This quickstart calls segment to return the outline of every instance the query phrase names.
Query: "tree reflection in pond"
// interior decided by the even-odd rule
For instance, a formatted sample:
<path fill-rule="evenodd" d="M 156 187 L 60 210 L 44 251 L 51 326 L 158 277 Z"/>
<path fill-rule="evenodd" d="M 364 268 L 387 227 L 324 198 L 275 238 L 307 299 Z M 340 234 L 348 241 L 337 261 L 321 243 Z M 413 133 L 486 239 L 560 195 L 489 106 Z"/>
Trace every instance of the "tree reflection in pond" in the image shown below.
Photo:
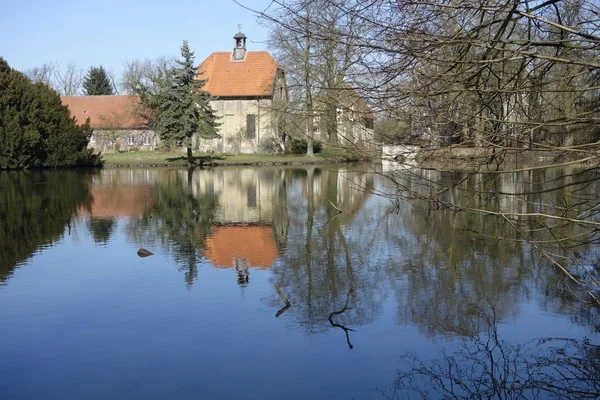
<path fill-rule="evenodd" d="M 396 380 L 391 388 L 382 392 L 387 399 L 417 398 L 476 399 L 519 399 L 542 398 L 571 399 L 598 398 L 600 391 L 600 347 L 586 339 L 580 340 L 561 338 L 544 338 L 531 341 L 524 344 L 517 344 L 502 340 L 499 331 L 501 327 L 493 306 L 478 316 L 488 327 L 486 331 L 463 340 L 459 346 L 449 354 L 442 353 L 438 359 L 425 360 L 419 359 L 415 354 L 405 353 L 400 358 L 401 366 Z"/>
<path fill-rule="evenodd" d="M 370 323 L 377 315 L 384 299 L 380 283 L 385 281 L 384 270 L 369 262 L 372 250 L 368 245 L 373 238 L 374 232 L 357 234 L 363 224 L 354 225 L 354 219 L 370 195 L 366 192 L 352 187 L 349 183 L 363 175 L 348 168 L 309 168 L 288 171 L 286 187 L 291 191 L 286 206 L 286 212 L 289 217 L 289 231 L 287 237 L 287 250 L 282 254 L 280 263 L 271 269 L 273 275 L 272 282 L 280 287 L 293 304 L 284 315 L 299 323 L 307 333 L 315 333 L 333 329 L 344 331 L 349 348 L 353 348 L 351 333 L 356 326 Z M 274 294 L 270 301 L 277 308 L 281 307 L 281 300 Z M 373 177 L 369 176 L 366 183 L 372 185 Z M 353 229 L 345 229 L 351 225 Z"/>
<path fill-rule="evenodd" d="M 522 299 L 530 299 L 538 293 L 545 293 L 537 299 L 548 311 L 571 315 L 579 323 L 600 326 L 598 308 L 576 299 L 589 299 L 579 286 L 557 269 L 541 252 L 546 252 L 559 259 L 584 281 L 589 280 L 594 269 L 592 261 L 598 259 L 598 253 L 594 244 L 597 229 L 564 222 L 554 224 L 550 232 L 543 223 L 531 218 L 513 218 L 509 221 L 501 216 L 459 211 L 441 205 L 449 203 L 467 208 L 494 210 L 506 213 L 529 213 L 551 209 L 570 203 L 568 213 L 573 213 L 576 205 L 585 200 L 596 197 L 597 181 L 590 185 L 590 174 L 564 173 L 559 180 L 549 174 L 538 171 L 511 175 L 464 176 L 460 174 L 448 174 L 444 177 L 434 176 L 437 172 L 416 170 L 403 176 L 404 187 L 419 198 L 397 204 L 393 213 L 400 218 L 391 218 L 385 227 L 388 241 L 393 242 L 403 255 L 401 264 L 389 269 L 389 277 L 401 283 L 393 287 L 398 301 L 398 320 L 415 322 L 428 336 L 443 335 L 451 339 L 454 335 L 469 336 L 479 332 L 477 325 L 472 323 L 477 307 L 488 299 L 494 299 L 497 314 L 503 319 L 518 315 Z M 439 203 L 423 200 L 440 191 L 446 199 Z M 431 180 L 446 183 L 447 187 L 438 188 L 425 184 Z M 562 246 L 557 246 L 552 234 L 561 238 Z M 546 190 L 554 186 L 557 190 L 541 191 L 546 183 Z"/>
<path fill-rule="evenodd" d="M 131 220 L 127 229 L 136 242 L 150 244 L 159 245 L 173 256 L 178 267 L 185 272 L 186 287 L 190 288 L 197 277 L 198 271 L 198 264 L 201 258 L 201 252 L 205 246 L 206 238 L 210 233 L 215 210 L 218 203 L 217 198 L 214 194 L 204 193 L 200 194 L 193 188 L 198 182 L 194 180 L 194 168 L 186 171 L 168 171 L 156 182 L 151 191 L 152 197 L 149 205 L 141 218 Z"/>
<path fill-rule="evenodd" d="M 64 233 L 65 227 L 70 228 L 72 222 L 76 217 L 79 210 L 89 208 L 90 204 L 89 182 L 93 171 L 77 171 L 67 170 L 61 172 L 60 176 L 54 171 L 0 172 L 0 282 L 6 281 L 11 275 L 16 265 L 27 260 L 40 247 L 58 241 Z"/>
<path fill-rule="evenodd" d="M 106 245 L 110 238 L 116 227 L 117 222 L 116 218 L 108 217 L 101 217 L 99 218 L 93 217 L 88 219 L 88 225 L 89 229 L 92 234 L 94 242 L 98 244 L 102 244 Z"/>

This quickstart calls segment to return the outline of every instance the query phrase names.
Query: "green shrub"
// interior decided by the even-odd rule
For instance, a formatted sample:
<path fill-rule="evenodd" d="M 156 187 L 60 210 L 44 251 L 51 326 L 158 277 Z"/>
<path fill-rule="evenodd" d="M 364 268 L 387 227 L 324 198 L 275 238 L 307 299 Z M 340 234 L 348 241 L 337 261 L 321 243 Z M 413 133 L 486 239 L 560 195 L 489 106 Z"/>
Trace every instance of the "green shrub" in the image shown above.
<path fill-rule="evenodd" d="M 291 152 L 294 154 L 306 154 L 307 150 L 307 140 L 303 138 L 293 138 L 291 144 Z M 316 155 L 316 153 L 320 153 L 322 149 L 322 143 L 315 141 L 313 143 L 313 151 Z"/>

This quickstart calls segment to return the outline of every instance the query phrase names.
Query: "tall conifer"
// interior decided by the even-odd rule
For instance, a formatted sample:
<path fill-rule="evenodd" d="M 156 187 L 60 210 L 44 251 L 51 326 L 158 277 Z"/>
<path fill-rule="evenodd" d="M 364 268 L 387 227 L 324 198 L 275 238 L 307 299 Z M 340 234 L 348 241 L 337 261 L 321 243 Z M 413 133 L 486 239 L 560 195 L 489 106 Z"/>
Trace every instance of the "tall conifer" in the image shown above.
<path fill-rule="evenodd" d="M 153 127 L 165 143 L 186 147 L 188 162 L 193 166 L 192 146 L 194 137 L 209 139 L 219 137 L 218 132 L 219 123 L 209 103 L 211 95 L 202 90 L 207 80 L 197 79 L 198 72 L 194 62 L 194 54 L 189 48 L 186 40 L 181 47 L 181 59 L 176 61 L 177 66 L 167 71 L 156 91 L 152 91 L 147 87 L 142 87 L 138 90 L 143 104 L 151 110 L 151 118 Z"/>
<path fill-rule="evenodd" d="M 114 89 L 112 84 L 105 70 L 102 66 L 98 67 L 91 66 L 83 82 L 83 91 L 84 95 L 92 96 L 95 95 L 114 95 Z"/>

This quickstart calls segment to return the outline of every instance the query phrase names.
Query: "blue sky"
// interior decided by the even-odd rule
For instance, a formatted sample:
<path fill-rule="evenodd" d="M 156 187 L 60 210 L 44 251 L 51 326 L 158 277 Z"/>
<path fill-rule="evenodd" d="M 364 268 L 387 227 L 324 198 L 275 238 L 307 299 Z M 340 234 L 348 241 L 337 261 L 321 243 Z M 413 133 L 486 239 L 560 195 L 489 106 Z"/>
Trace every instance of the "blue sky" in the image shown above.
<path fill-rule="evenodd" d="M 252 50 L 266 50 L 267 28 L 259 25 L 253 13 L 241 7 L 232 0 L 179 0 L 175 1 L 135 0 L 109 0 L 97 2 L 66 0 L 23 0 L 4 3 L 0 14 L 0 55 L 14 68 L 22 71 L 48 62 L 65 64 L 74 62 L 85 69 L 92 65 L 101 65 L 119 76 L 122 70 L 122 61 L 137 58 L 152 58 L 163 55 L 177 56 L 183 39 L 187 39 L 199 63 L 213 51 L 230 51 L 233 47 L 233 36 L 238 30 L 237 25 L 242 24 L 242 30 L 248 38 L 247 49 Z M 249 8 L 264 10 L 270 4 L 270 0 L 238 0 Z"/>

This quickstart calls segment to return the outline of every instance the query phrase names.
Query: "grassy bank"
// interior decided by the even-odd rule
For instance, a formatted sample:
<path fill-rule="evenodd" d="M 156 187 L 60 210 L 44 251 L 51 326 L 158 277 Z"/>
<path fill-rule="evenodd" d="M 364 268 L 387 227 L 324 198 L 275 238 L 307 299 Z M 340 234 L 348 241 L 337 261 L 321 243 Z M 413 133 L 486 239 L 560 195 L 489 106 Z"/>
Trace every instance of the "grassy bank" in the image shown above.
<path fill-rule="evenodd" d="M 326 149 L 321 153 L 317 154 L 313 157 L 308 157 L 304 155 L 292 155 L 240 154 L 193 154 L 197 164 L 211 165 L 215 166 L 226 165 L 290 165 L 339 163 L 353 161 L 357 161 L 357 158 L 346 152 L 338 149 Z M 121 166 L 187 166 L 187 159 L 183 153 L 167 153 L 156 151 L 132 151 L 130 152 L 108 153 L 103 155 L 104 165 L 108 167 Z"/>

